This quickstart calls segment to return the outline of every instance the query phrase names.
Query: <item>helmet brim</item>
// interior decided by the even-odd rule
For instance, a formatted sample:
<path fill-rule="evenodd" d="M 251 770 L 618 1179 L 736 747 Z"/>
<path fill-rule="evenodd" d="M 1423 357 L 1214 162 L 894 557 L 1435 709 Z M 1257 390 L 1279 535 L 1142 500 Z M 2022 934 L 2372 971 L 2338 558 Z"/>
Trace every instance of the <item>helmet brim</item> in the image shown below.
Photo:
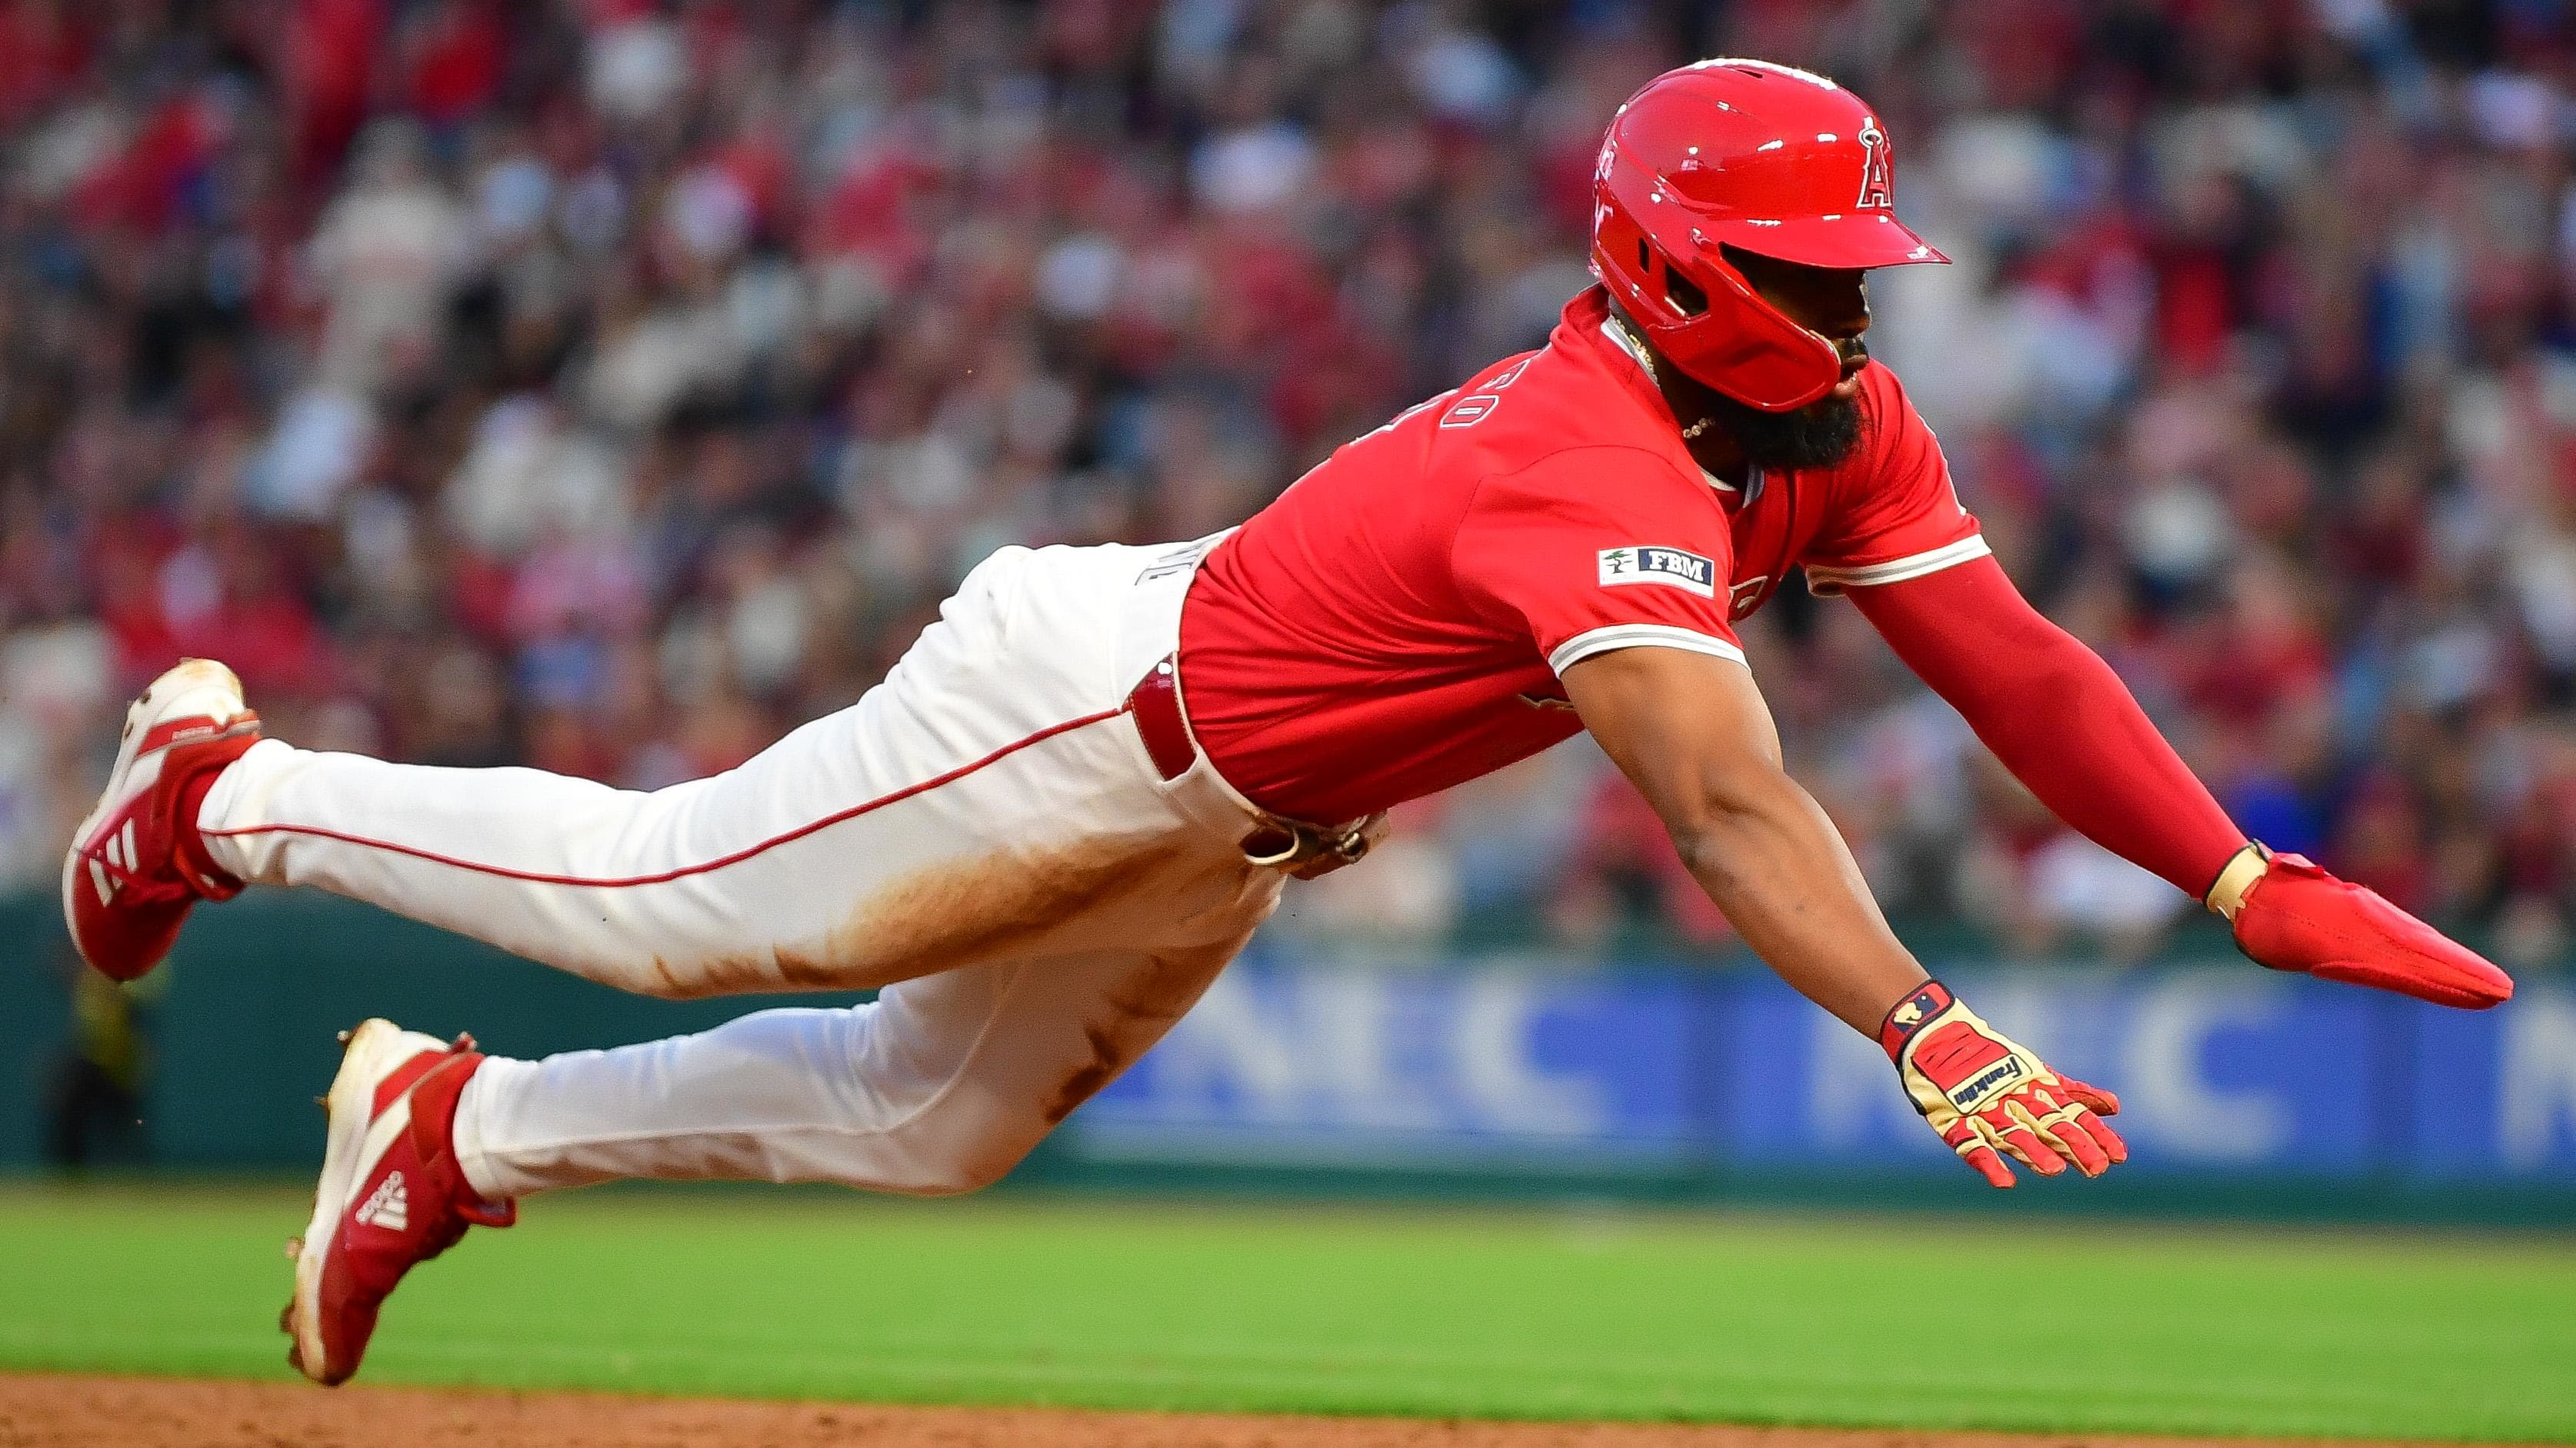
<path fill-rule="evenodd" d="M 1822 268 L 1862 269 L 1921 264 L 1947 264 L 1951 260 L 1885 211 L 1872 209 L 1837 215 L 1776 220 L 1734 220 L 1702 225 L 1713 239 L 1766 258 Z"/>

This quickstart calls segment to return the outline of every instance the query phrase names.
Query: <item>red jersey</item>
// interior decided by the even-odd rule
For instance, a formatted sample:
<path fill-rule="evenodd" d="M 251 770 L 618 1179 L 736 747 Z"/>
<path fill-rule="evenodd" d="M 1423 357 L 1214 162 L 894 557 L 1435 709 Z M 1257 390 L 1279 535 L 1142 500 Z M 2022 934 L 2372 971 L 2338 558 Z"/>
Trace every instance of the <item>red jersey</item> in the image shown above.
<path fill-rule="evenodd" d="M 1871 362 L 1862 373 L 1863 442 L 1841 467 L 1750 478 L 1740 489 L 1705 474 L 1690 456 L 1671 411 L 1594 287 L 1569 302 L 1546 348 L 1505 360 L 1338 450 L 1210 552 L 1183 603 L 1178 654 L 1182 692 L 1194 733 L 1223 777 L 1262 808 L 1319 824 L 1344 822 L 1468 780 L 1542 750 L 1580 730 L 1557 676 L 1576 661 L 1617 648 L 1660 645 L 1743 661 L 1732 624 L 1758 607 L 1798 565 L 1818 593 L 1918 576 L 1988 553 L 1975 521 L 1956 500 L 1938 443 L 1886 368 Z"/>

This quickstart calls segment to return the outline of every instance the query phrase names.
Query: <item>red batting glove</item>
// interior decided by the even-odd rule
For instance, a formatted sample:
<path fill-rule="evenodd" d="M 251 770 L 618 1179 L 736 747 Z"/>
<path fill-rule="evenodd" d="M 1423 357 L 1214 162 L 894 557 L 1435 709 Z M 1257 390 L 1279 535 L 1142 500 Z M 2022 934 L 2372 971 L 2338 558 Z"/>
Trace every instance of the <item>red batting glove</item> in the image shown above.
<path fill-rule="evenodd" d="M 2500 968 L 2439 933 L 2370 889 L 2338 879 L 2297 854 L 2276 854 L 2251 843 L 2228 863 L 2206 899 L 2209 908 L 2230 920 L 2237 945 L 2249 958 L 2267 967 L 2376 988 L 2462 1009 L 2488 1009 L 2511 997 L 2514 983 Z"/>
<path fill-rule="evenodd" d="M 1890 1010 L 1878 1035 L 1914 1104 L 1945 1143 L 1997 1188 L 2012 1188 L 2015 1178 L 2001 1157 L 2007 1154 L 2045 1177 L 2061 1174 L 2070 1161 L 2089 1178 L 2128 1158 L 2125 1143 L 2103 1118 L 2119 1111 L 2115 1095 L 2059 1075 L 1977 1016 L 1937 981 L 1929 981 Z"/>

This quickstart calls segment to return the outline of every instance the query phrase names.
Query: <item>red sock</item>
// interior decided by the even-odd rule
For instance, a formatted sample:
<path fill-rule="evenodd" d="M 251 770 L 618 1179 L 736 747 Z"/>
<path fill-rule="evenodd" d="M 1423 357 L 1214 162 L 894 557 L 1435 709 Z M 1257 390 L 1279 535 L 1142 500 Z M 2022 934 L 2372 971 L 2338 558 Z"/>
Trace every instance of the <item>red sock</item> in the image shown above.
<path fill-rule="evenodd" d="M 466 1220 L 488 1226 L 508 1226 L 515 1218 L 514 1202 L 487 1202 L 478 1196 L 454 1157 L 453 1122 L 464 1087 L 486 1058 L 469 1047 L 446 1057 L 421 1078 L 411 1095 L 411 1126 L 415 1148 L 424 1162 L 445 1163 L 451 1168 L 454 1187 L 453 1205 Z"/>
<path fill-rule="evenodd" d="M 203 769 L 181 782 L 177 794 L 174 845 L 183 874 L 202 887 L 211 882 L 216 888 L 205 893 L 218 900 L 241 890 L 242 882 L 213 863 L 198 829 L 198 821 L 205 798 L 222 771 L 220 767 Z"/>

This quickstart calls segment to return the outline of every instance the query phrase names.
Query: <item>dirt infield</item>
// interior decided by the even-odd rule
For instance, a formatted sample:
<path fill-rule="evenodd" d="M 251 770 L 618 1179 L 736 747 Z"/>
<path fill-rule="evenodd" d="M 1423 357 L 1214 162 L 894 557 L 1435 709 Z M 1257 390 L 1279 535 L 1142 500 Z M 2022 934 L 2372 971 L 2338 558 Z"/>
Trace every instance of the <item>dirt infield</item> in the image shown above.
<path fill-rule="evenodd" d="M 827 1448 L 1405 1448 L 2086 1448 L 2186 1448 L 2197 1440 L 2081 1435 L 2044 1436 L 1657 1425 L 1494 1424 L 1476 1422 L 1149 1414 L 1043 1409 L 920 1408 L 362 1387 L 329 1391 L 288 1384 L 0 1374 L 0 1448 Z M 2264 1448 L 2284 1440 L 2233 1439 L 2225 1448 Z"/>

